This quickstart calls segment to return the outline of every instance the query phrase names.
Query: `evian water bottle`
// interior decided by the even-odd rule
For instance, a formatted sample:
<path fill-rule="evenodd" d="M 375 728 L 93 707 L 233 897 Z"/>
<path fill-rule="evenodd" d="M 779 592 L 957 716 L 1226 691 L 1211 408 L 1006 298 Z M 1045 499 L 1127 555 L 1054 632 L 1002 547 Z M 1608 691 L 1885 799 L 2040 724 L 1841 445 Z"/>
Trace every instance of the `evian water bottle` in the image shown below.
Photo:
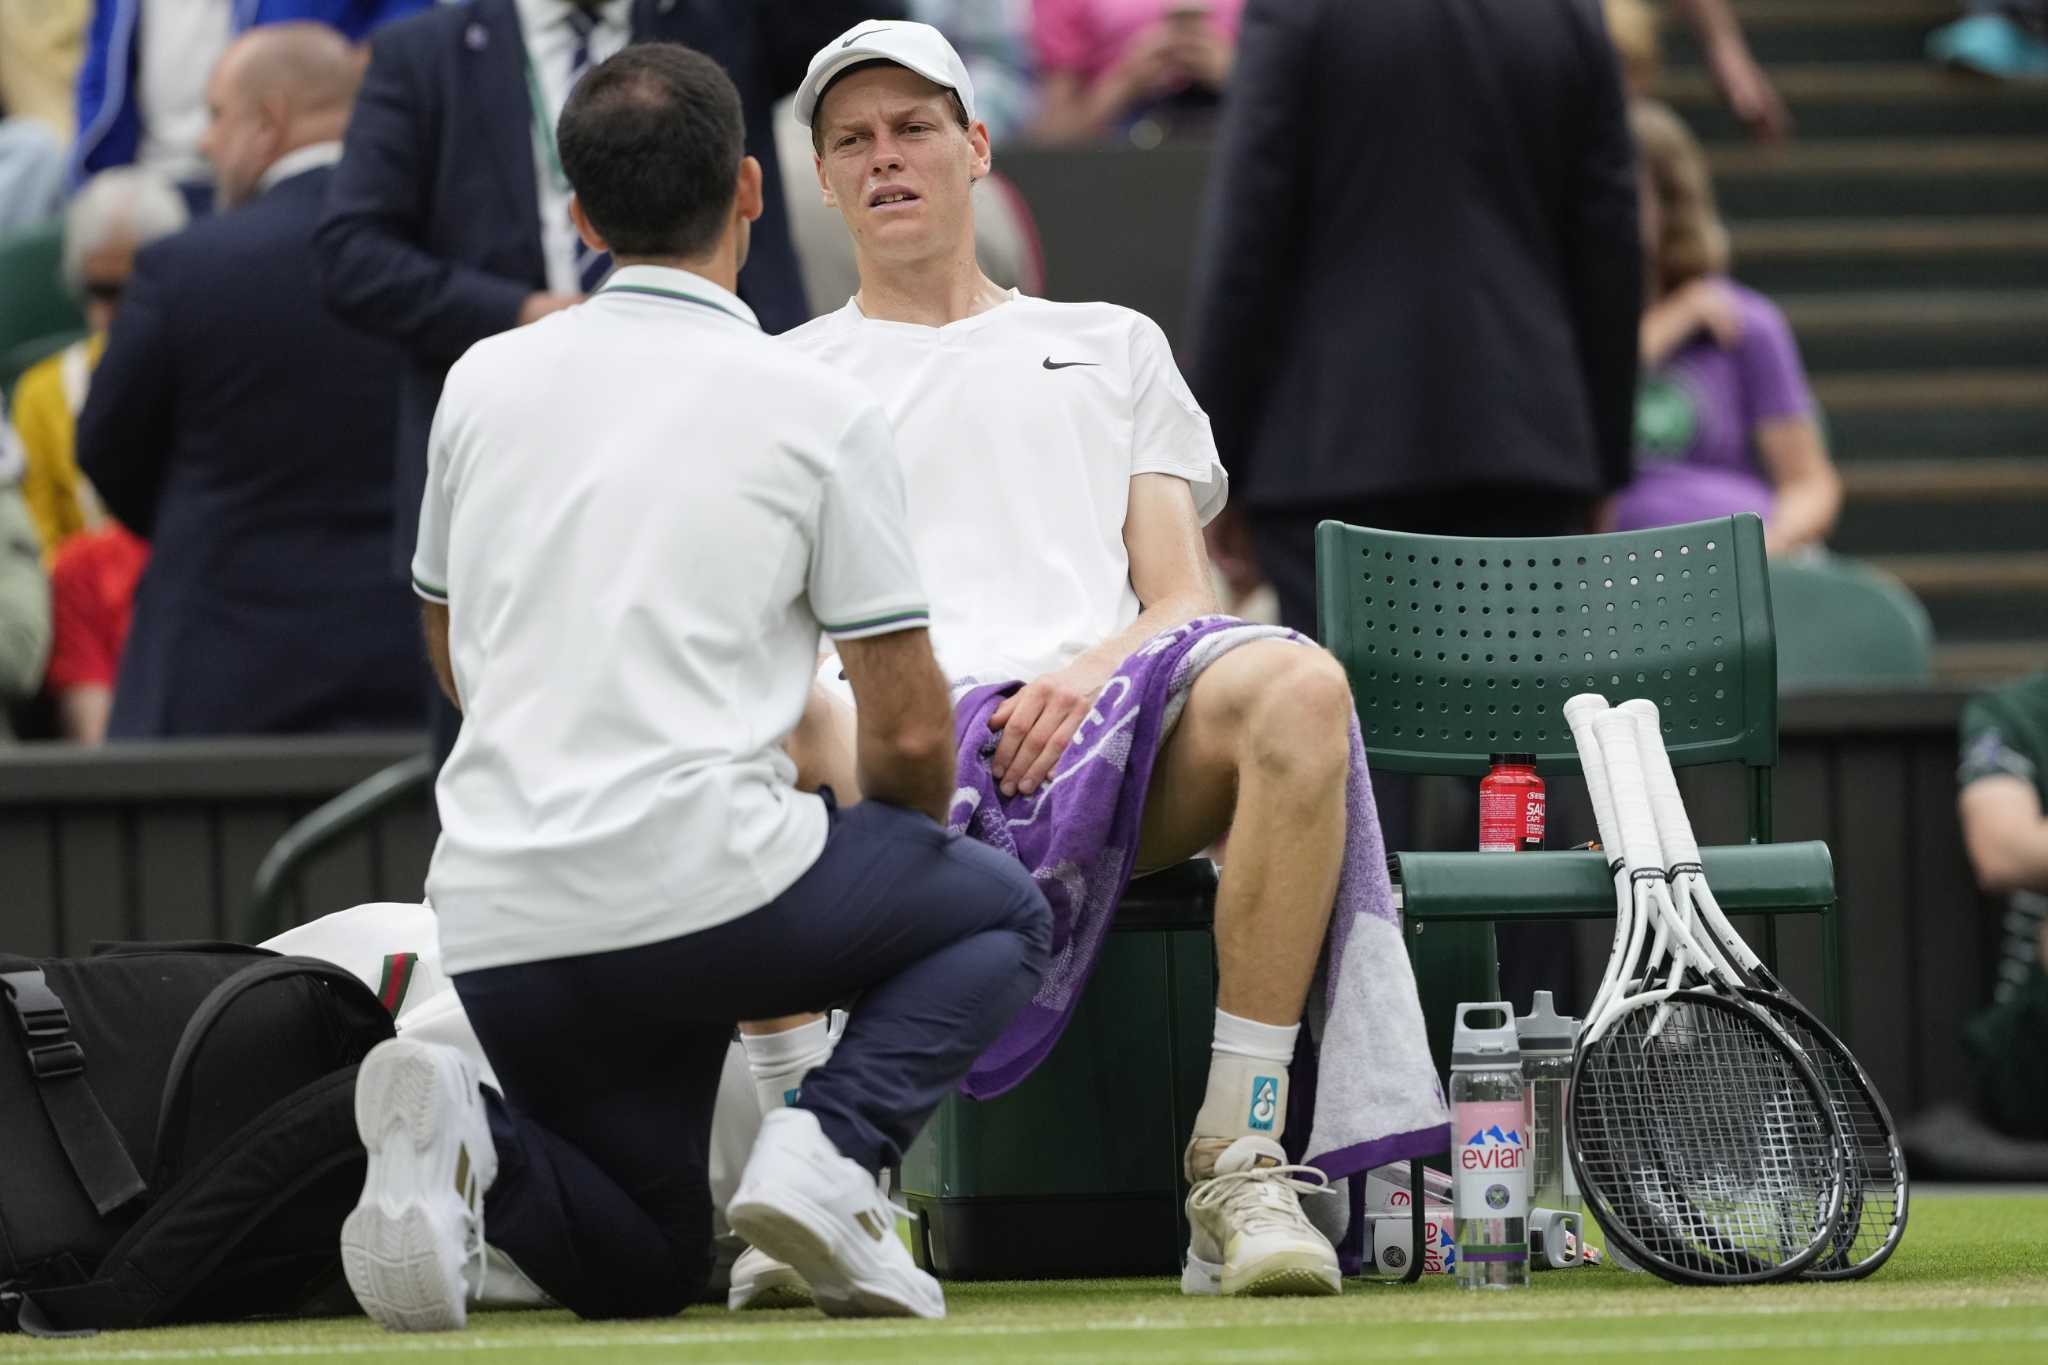
<path fill-rule="evenodd" d="M 1453 1208 L 1457 1248 L 1456 1275 L 1461 1288 L 1500 1289 L 1528 1286 L 1528 1228 L 1530 1143 L 1515 1017 L 1509 1003 L 1460 1004 L 1452 1043 L 1453 1061 L 1451 1080 Z M 1498 1018 L 1497 1026 L 1482 1026 L 1474 1020 L 1490 1015 Z"/>

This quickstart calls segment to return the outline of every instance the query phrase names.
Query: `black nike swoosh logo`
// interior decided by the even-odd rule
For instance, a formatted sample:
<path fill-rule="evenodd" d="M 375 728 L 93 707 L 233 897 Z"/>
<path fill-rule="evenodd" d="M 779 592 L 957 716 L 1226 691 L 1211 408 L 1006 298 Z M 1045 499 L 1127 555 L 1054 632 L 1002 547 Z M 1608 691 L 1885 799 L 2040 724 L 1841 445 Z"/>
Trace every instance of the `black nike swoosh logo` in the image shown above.
<path fill-rule="evenodd" d="M 1100 362 L 1055 362 L 1048 356 L 1043 362 L 1043 368 L 1050 371 L 1079 366 L 1099 366 Z"/>
<path fill-rule="evenodd" d="M 887 32 L 887 29 L 876 29 L 853 35 L 841 43 L 842 49 L 849 47 L 861 38 Z"/>

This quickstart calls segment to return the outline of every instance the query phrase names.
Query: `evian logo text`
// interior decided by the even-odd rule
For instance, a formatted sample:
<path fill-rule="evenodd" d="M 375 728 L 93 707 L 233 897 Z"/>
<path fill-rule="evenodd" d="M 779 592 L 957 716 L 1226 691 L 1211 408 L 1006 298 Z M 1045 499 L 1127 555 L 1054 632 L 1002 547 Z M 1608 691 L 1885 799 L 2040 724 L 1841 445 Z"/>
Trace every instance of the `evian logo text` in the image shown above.
<path fill-rule="evenodd" d="M 1472 1135 L 1460 1148 L 1459 1161 L 1462 1169 L 1470 1171 L 1509 1171 L 1521 1169 L 1528 1152 L 1518 1129 L 1503 1130 L 1496 1124 Z"/>

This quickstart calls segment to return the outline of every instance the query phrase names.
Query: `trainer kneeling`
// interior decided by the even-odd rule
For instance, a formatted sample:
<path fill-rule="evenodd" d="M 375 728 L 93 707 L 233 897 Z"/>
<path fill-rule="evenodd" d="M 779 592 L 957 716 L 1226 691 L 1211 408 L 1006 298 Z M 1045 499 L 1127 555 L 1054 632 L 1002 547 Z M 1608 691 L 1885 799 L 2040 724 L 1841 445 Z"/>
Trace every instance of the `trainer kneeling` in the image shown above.
<path fill-rule="evenodd" d="M 477 344 L 452 370 L 435 420 L 414 570 L 432 659 L 465 724 L 436 787 L 443 832 L 428 877 L 446 966 L 505 1094 L 486 1091 L 454 1050 L 401 1040 L 383 1044 L 362 1066 L 355 1109 L 370 1161 L 364 1193 L 341 1238 L 347 1278 L 366 1311 L 394 1331 L 462 1327 L 465 1266 L 489 1239 L 555 1300 L 587 1318 L 672 1315 L 699 1294 L 711 1259 L 706 1152 L 719 1070 L 736 1020 L 792 1015 L 858 992 L 862 1004 L 830 1060 L 765 1124 L 728 1217 L 747 1240 L 802 1272 L 827 1313 L 943 1315 L 940 1287 L 911 1263 L 874 1182 L 1038 985 L 1051 934 L 1046 903 L 1017 863 L 939 827 L 954 782 L 951 706 L 931 652 L 888 421 L 851 381 L 764 336 L 734 288 L 762 202 L 760 166 L 743 152 L 740 100 L 716 63 L 678 45 L 631 46 L 585 76 L 564 108 L 557 140 L 583 242 L 616 258 L 611 280 L 584 304 Z M 822 630 L 834 638 L 858 701 L 860 806 L 802 793 L 780 742 L 802 715 Z"/>

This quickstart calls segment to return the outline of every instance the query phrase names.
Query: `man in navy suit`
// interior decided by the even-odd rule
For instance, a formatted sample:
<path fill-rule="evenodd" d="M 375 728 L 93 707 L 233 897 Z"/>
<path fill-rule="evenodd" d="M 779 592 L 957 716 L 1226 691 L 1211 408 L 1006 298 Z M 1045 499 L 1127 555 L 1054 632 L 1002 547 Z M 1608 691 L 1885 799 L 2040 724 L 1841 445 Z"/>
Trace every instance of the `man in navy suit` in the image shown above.
<path fill-rule="evenodd" d="M 212 120 L 202 145 L 215 169 L 224 212 L 141 252 L 78 426 L 79 462 L 116 518 L 153 543 L 115 689 L 110 738 L 414 728 L 425 718 L 416 682 L 420 653 L 405 592 L 387 572 L 393 505 L 388 471 L 399 358 L 394 348 L 344 327 L 325 310 L 311 271 L 311 245 L 359 73 L 348 43 L 324 25 L 300 23 L 261 27 L 235 42 L 218 63 L 207 88 Z"/>
<path fill-rule="evenodd" d="M 817 44 L 877 7 L 871 0 L 756 0 L 460 0 L 379 30 L 318 239 L 321 277 L 328 303 L 345 321 L 399 343 L 408 355 L 399 402 L 397 563 L 409 561 L 424 481 L 427 435 L 447 367 L 475 342 L 573 303 L 601 281 L 609 260 L 583 247 L 568 219 L 568 189 L 554 145 L 554 127 L 569 90 L 583 70 L 635 40 L 681 42 L 718 60 L 742 94 L 747 151 L 764 166 L 767 202 L 738 291 L 770 333 L 781 331 L 809 317 L 781 200 L 770 115 L 772 100 L 797 85 Z"/>

